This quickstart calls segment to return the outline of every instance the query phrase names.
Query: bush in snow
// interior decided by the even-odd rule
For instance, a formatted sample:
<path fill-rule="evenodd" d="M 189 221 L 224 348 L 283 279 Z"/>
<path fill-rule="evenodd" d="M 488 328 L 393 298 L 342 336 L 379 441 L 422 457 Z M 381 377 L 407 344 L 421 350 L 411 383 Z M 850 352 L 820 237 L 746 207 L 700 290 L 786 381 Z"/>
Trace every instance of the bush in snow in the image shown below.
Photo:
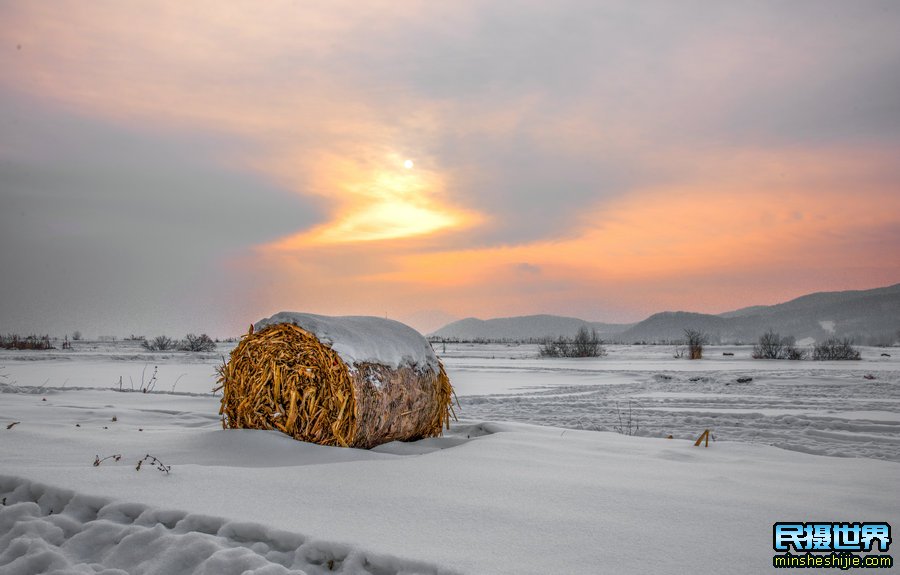
<path fill-rule="evenodd" d="M 782 336 L 770 329 L 760 337 L 758 343 L 753 346 L 752 357 L 755 359 L 778 359 L 799 360 L 804 359 L 807 355 L 805 351 L 798 349 L 795 345 L 795 339 L 791 336 Z"/>
<path fill-rule="evenodd" d="M 150 351 L 162 351 L 173 350 L 176 346 L 176 342 L 167 336 L 161 335 L 149 340 L 144 340 L 142 343 L 142 347 Z"/>
<path fill-rule="evenodd" d="M 685 339 L 689 354 L 689 359 L 693 360 L 698 359 L 702 359 L 703 350 L 704 346 L 708 343 L 709 339 L 707 334 L 697 329 L 684 329 Z"/>
<path fill-rule="evenodd" d="M 555 340 L 547 339 L 541 345 L 539 353 L 543 357 L 600 357 L 606 355 L 606 351 L 603 345 L 604 342 L 599 337 L 596 330 L 588 330 L 586 327 L 582 326 L 574 338 L 566 338 L 562 336 Z"/>
<path fill-rule="evenodd" d="M 217 348 L 215 342 L 206 334 L 202 334 L 198 336 L 194 334 L 188 334 L 179 344 L 178 349 L 182 351 L 199 352 L 206 352 L 213 351 Z"/>
<path fill-rule="evenodd" d="M 833 337 L 815 345 L 813 352 L 813 360 L 860 360 L 861 356 L 859 351 L 853 347 L 853 342 L 852 338 L 841 338 Z"/>
<path fill-rule="evenodd" d="M 0 348 L 22 350 L 46 350 L 53 349 L 48 335 L 39 336 L 35 335 L 31 335 L 23 337 L 16 334 L 9 334 L 5 336 L 0 336 Z"/>

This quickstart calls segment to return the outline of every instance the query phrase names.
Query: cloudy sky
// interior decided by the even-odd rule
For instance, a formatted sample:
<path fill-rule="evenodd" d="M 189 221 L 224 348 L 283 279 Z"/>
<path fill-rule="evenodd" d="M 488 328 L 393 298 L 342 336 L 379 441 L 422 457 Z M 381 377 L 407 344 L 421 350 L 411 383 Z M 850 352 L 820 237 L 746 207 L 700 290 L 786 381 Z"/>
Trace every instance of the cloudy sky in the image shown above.
<path fill-rule="evenodd" d="M 871 288 L 900 282 L 900 1 L 519 1 L 137 2 L 0 2 L 0 331 L 102 334 L 239 334 L 256 319 L 280 310 L 389 316 L 429 331 L 451 319 L 553 313 L 604 321 L 637 321 L 656 311 L 679 309 L 715 313 L 754 304 L 777 303 L 812 291 Z"/>

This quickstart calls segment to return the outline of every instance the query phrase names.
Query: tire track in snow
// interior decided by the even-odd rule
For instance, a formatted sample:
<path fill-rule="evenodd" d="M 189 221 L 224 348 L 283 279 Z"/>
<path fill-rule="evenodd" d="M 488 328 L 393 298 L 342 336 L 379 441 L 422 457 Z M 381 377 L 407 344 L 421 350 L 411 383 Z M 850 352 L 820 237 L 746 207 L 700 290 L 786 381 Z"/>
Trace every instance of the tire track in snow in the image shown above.
<path fill-rule="evenodd" d="M 765 444 L 802 452 L 841 457 L 859 457 L 900 461 L 900 373 L 884 371 L 875 382 L 863 379 L 864 372 L 790 374 L 760 371 L 752 374 L 753 382 L 738 383 L 736 372 L 726 372 L 629 374 L 629 381 L 617 385 L 585 384 L 532 389 L 518 393 L 460 397 L 461 417 L 468 419 L 504 420 L 585 430 L 616 431 L 630 427 L 633 435 L 694 439 L 705 429 L 711 429 L 716 439 Z"/>

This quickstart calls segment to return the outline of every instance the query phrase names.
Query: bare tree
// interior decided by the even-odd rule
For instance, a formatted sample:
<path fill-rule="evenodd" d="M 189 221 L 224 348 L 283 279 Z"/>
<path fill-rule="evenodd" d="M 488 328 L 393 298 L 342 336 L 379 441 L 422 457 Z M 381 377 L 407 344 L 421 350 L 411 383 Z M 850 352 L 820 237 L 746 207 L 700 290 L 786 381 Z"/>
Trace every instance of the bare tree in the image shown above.
<path fill-rule="evenodd" d="M 757 344 L 753 347 L 752 356 L 755 359 L 777 359 L 800 360 L 806 358 L 806 352 L 800 349 L 795 346 L 795 338 L 792 336 L 782 336 L 770 328 L 767 332 L 760 337 Z"/>
<path fill-rule="evenodd" d="M 556 339 L 547 339 L 541 345 L 539 353 L 543 357 L 599 357 L 607 355 L 602 340 L 595 329 L 590 330 L 582 325 L 574 338 L 568 338 L 561 336 Z"/>
<path fill-rule="evenodd" d="M 144 340 L 141 346 L 150 351 L 165 351 L 174 349 L 176 346 L 176 342 L 170 338 L 164 335 L 160 335 L 150 340 Z"/>
<path fill-rule="evenodd" d="M 813 352 L 813 360 L 861 360 L 861 353 L 854 347 L 852 338 L 841 338 L 833 337 L 815 345 Z"/>
<path fill-rule="evenodd" d="M 689 353 L 689 359 L 693 360 L 698 359 L 702 359 L 703 349 L 706 344 L 708 344 L 709 339 L 707 334 L 697 329 L 686 328 L 684 331 L 686 343 Z"/>
<path fill-rule="evenodd" d="M 73 341 L 78 341 L 82 339 L 82 334 L 79 330 L 75 330 L 72 334 L 72 337 L 71 335 Z"/>
<path fill-rule="evenodd" d="M 589 330 L 583 325 L 579 330 L 573 342 L 573 357 L 597 357 L 605 354 L 605 350 L 603 347 L 603 342 L 599 337 L 597 331 L 593 329 Z"/>
<path fill-rule="evenodd" d="M 198 336 L 194 334 L 187 334 L 184 340 L 178 345 L 178 349 L 182 351 L 199 352 L 205 352 L 214 351 L 216 348 L 215 342 L 206 334 L 202 334 Z"/>

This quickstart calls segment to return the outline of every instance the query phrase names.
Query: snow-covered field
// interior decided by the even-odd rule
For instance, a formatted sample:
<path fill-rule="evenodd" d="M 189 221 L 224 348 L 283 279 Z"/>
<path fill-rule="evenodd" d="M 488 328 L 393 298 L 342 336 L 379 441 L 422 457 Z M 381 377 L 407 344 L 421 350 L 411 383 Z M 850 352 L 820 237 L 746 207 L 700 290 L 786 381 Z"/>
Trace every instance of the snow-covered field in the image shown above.
<path fill-rule="evenodd" d="M 296 442 L 275 432 L 220 429 L 213 370 L 230 348 L 224 344 L 216 354 L 147 353 L 132 343 L 80 344 L 72 351 L 0 353 L 0 573 L 395 573 L 758 573 L 772 571 L 772 524 L 777 521 L 900 521 L 900 350 L 863 348 L 863 362 L 754 362 L 747 347 L 711 347 L 702 361 L 675 360 L 669 347 L 611 346 L 608 358 L 581 360 L 536 359 L 536 346 L 435 345 L 459 394 L 460 420 L 444 438 L 383 446 L 370 451 L 323 447 Z M 708 449 L 694 447 L 692 440 L 708 427 L 715 438 Z M 136 465 L 147 453 L 158 457 L 171 471 Z M 155 370 L 155 393 L 130 392 L 148 384 Z M 122 455 L 93 466 L 96 456 Z M 619 427 L 636 435 L 609 432 Z"/>
<path fill-rule="evenodd" d="M 533 359 L 537 352 L 535 346 L 513 346 L 506 355 L 499 346 L 458 346 L 445 353 L 445 362 L 463 394 L 459 401 L 467 418 L 528 422 L 535 424 L 604 431 L 632 430 L 634 434 L 655 437 L 695 438 L 705 429 L 711 429 L 716 440 L 759 443 L 812 454 L 883 459 L 900 462 L 900 349 L 863 348 L 863 362 L 764 361 L 750 359 L 751 347 L 712 347 L 701 361 L 676 360 L 667 346 L 626 346 L 610 348 L 608 358 L 585 360 Z"/>

